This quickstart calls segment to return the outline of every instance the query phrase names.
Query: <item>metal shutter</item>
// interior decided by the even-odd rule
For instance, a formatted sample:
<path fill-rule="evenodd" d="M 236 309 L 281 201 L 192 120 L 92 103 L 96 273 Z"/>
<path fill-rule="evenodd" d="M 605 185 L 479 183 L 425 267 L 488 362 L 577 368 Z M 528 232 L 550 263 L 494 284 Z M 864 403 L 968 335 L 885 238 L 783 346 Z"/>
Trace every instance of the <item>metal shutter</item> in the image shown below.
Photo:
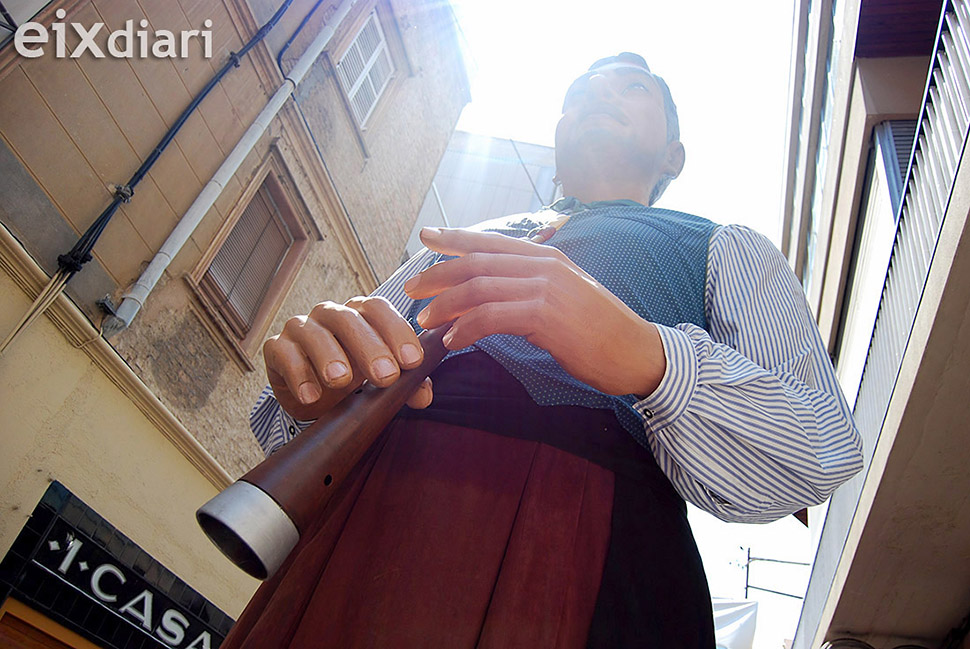
<path fill-rule="evenodd" d="M 239 320 L 231 323 L 242 335 L 251 328 L 255 316 L 273 280 L 294 240 L 269 193 L 264 186 L 254 196 L 214 258 L 206 275 L 223 296 L 222 305 L 232 308 L 230 320 Z"/>

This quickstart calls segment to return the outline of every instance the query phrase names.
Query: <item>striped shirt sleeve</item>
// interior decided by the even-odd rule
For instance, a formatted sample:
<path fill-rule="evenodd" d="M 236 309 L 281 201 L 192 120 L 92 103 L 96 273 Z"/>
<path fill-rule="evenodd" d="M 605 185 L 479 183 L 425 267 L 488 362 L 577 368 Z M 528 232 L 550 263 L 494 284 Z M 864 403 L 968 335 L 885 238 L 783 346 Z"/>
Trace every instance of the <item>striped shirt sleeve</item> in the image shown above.
<path fill-rule="evenodd" d="M 313 420 L 303 421 L 295 419 L 285 412 L 276 400 L 271 387 L 267 385 L 263 389 L 250 413 L 250 428 L 267 457 L 310 425 Z M 404 264 L 370 295 L 385 297 L 402 314 L 407 314 L 413 301 L 404 293 L 403 286 L 407 280 L 432 265 L 441 256 L 427 249 L 423 249 Z"/>
<path fill-rule="evenodd" d="M 729 226 L 716 231 L 710 243 L 705 301 L 708 331 L 690 324 L 659 328 L 667 359 L 667 370 L 658 390 L 635 406 L 643 414 L 651 449 L 663 471 L 684 498 L 725 521 L 768 522 L 823 500 L 862 467 L 861 441 L 799 284 L 785 260 L 770 241 L 747 227 Z"/>

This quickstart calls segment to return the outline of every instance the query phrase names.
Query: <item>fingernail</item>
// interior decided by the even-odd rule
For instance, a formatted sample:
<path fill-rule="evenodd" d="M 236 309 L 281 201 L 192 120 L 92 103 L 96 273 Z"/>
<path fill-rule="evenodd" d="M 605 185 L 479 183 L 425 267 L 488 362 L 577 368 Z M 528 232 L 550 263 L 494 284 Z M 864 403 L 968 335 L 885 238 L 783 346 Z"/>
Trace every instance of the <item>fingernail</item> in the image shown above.
<path fill-rule="evenodd" d="M 442 341 L 445 347 L 449 346 L 454 336 L 454 328 L 452 328 L 443 336 Z"/>
<path fill-rule="evenodd" d="M 378 379 L 385 379 L 393 375 L 396 370 L 394 363 L 388 358 L 382 357 L 375 360 L 372 364 L 373 372 Z"/>
<path fill-rule="evenodd" d="M 427 307 L 420 311 L 417 316 L 416 319 L 419 325 L 423 327 L 425 323 L 429 316 L 429 308 L 431 307 Z"/>
<path fill-rule="evenodd" d="M 432 227 L 424 227 L 421 231 L 421 235 L 425 238 L 434 239 L 440 236 L 441 232 L 442 232 L 440 228 Z"/>
<path fill-rule="evenodd" d="M 415 276 L 406 281 L 403 286 L 404 292 L 408 293 L 418 287 L 420 280 L 419 276 Z"/>
<path fill-rule="evenodd" d="M 298 389 L 298 396 L 301 402 L 306 405 L 312 404 L 320 398 L 322 394 L 318 387 L 314 384 L 310 382 L 303 382 Z"/>
<path fill-rule="evenodd" d="M 406 343 L 401 346 L 400 351 L 400 355 L 402 360 L 405 364 L 410 365 L 417 363 L 421 360 L 421 353 L 415 345 L 410 343 Z"/>
<path fill-rule="evenodd" d="M 343 363 L 339 361 L 333 361 L 328 364 L 325 369 L 325 374 L 328 381 L 333 382 L 338 380 L 346 376 L 348 372 L 347 366 Z"/>

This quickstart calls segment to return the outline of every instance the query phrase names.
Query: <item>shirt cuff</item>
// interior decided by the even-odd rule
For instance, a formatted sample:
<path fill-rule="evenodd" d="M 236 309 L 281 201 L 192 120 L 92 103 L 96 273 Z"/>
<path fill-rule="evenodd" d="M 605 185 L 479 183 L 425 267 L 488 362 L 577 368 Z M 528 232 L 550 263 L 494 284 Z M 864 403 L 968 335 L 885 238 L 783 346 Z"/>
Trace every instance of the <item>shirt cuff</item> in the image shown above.
<path fill-rule="evenodd" d="M 696 354 L 691 338 L 686 331 L 656 324 L 662 342 L 666 360 L 666 367 L 664 375 L 656 390 L 650 395 L 634 404 L 634 408 L 648 421 L 651 429 L 657 431 L 673 423 L 686 411 L 696 388 L 698 375 Z"/>

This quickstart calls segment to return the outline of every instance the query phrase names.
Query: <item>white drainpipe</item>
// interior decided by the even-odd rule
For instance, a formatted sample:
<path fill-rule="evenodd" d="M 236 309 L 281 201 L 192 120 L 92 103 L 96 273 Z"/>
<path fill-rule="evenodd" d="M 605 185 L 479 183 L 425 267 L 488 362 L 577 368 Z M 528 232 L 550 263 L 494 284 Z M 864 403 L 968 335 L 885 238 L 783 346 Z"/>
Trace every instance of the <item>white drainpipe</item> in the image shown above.
<path fill-rule="evenodd" d="M 227 184 L 314 63 L 323 52 L 334 34 L 337 26 L 343 21 L 357 0 L 345 0 L 324 29 L 320 32 L 294 66 L 275 93 L 175 227 L 138 280 L 125 295 L 115 314 L 106 319 L 103 327 L 104 335 L 109 337 L 127 328 L 131 323 L 164 272 L 217 199 Z"/>

